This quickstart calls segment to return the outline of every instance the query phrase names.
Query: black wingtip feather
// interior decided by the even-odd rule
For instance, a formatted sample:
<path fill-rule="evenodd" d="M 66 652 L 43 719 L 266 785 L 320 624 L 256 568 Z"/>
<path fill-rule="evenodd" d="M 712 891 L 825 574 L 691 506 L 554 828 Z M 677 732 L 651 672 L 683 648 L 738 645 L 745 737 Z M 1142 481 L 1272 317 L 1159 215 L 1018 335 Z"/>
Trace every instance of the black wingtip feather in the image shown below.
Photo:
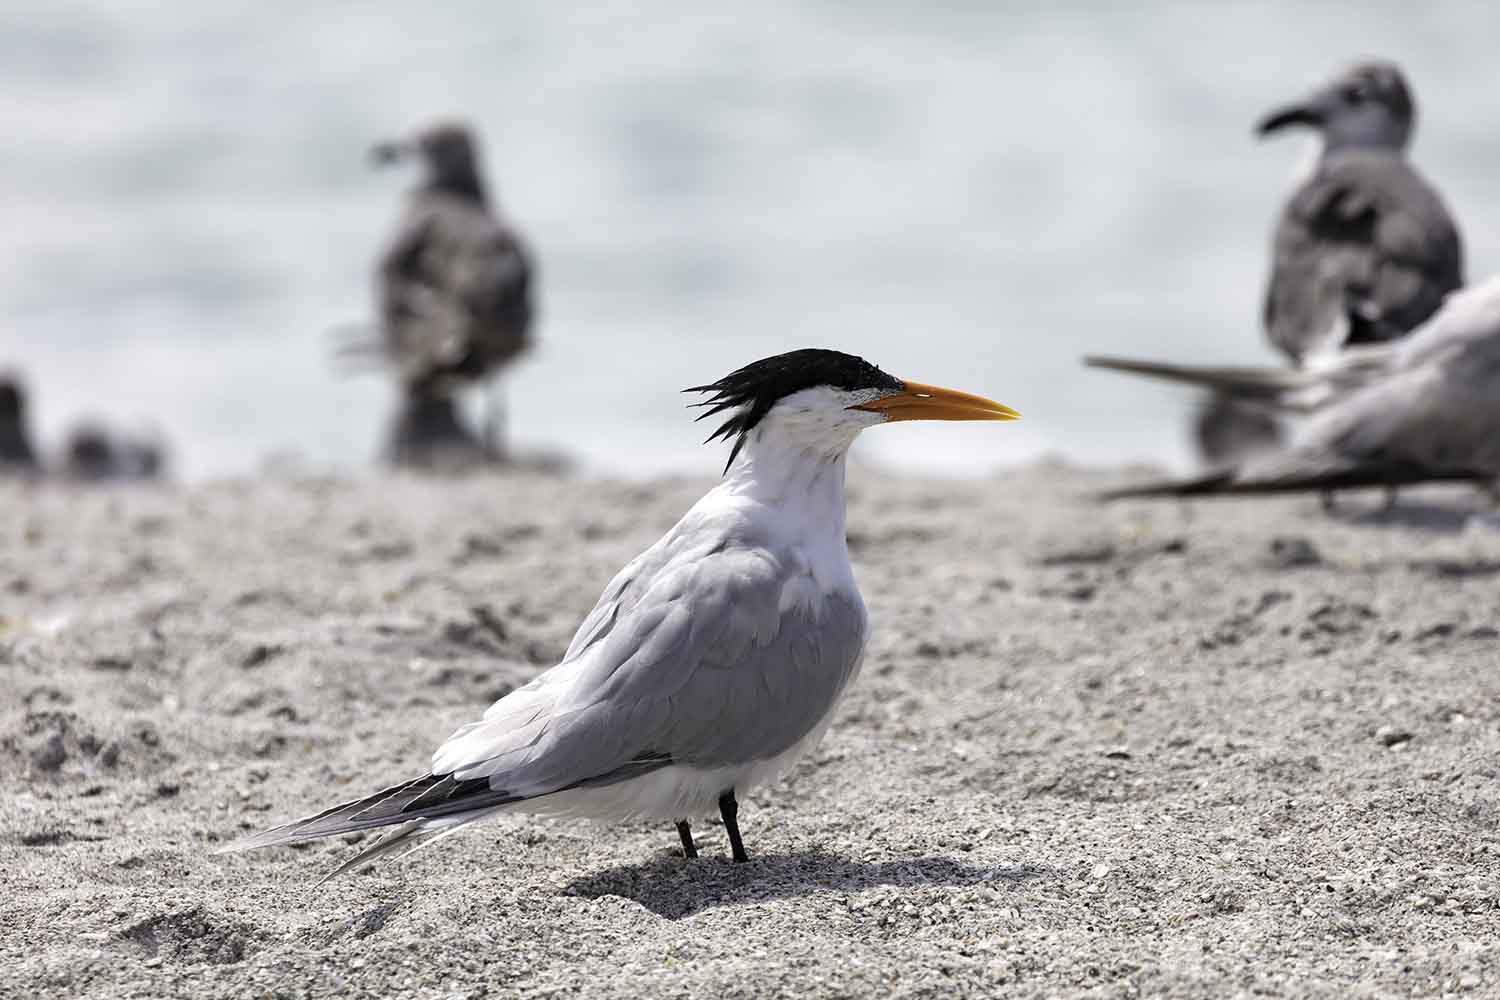
<path fill-rule="evenodd" d="M 216 853 L 227 853 L 297 843 L 404 823 L 417 819 L 432 819 L 486 809 L 519 801 L 526 797 L 490 788 L 488 779 L 455 780 L 451 776 L 429 775 L 386 788 L 365 797 L 344 802 L 312 815 L 273 828 L 223 847 Z"/>

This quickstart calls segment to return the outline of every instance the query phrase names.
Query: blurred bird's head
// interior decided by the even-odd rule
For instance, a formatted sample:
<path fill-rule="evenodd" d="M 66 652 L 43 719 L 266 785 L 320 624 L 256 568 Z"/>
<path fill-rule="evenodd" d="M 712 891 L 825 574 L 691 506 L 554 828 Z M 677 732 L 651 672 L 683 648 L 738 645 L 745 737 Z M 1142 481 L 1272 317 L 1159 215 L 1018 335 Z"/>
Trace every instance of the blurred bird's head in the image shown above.
<path fill-rule="evenodd" d="M 830 349 L 803 349 L 760 360 L 711 383 L 683 391 L 713 394 L 695 406 L 707 407 L 700 420 L 729 410 L 733 412 L 708 440 L 733 439 L 730 465 L 748 439 L 771 436 L 791 447 L 832 459 L 846 452 L 861 430 L 882 423 L 910 420 L 1016 420 L 1020 415 L 1010 408 L 979 396 L 899 379 L 860 358 Z"/>
<path fill-rule="evenodd" d="M 1257 133 L 1263 137 L 1293 125 L 1309 126 L 1323 135 L 1325 151 L 1356 149 L 1404 150 L 1410 141 L 1416 115 L 1414 99 L 1401 71 L 1393 62 L 1371 61 L 1355 65 L 1300 101 L 1275 110 L 1257 124 Z"/>
<path fill-rule="evenodd" d="M 478 159 L 476 147 L 471 131 L 464 123 L 456 121 L 440 121 L 424 128 L 408 138 L 377 143 L 370 151 L 371 160 L 380 167 L 416 158 L 420 160 L 426 171 L 428 184 L 437 187 L 466 188 L 478 184 Z"/>

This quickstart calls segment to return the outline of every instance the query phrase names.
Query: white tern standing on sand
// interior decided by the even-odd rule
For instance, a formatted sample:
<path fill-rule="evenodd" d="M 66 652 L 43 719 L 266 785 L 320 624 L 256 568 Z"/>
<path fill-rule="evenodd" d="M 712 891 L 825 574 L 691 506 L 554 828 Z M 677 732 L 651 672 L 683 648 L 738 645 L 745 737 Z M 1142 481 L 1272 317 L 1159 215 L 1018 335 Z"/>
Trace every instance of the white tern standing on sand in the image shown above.
<path fill-rule="evenodd" d="M 229 846 L 226 851 L 286 844 L 383 827 L 395 828 L 330 874 L 399 850 L 404 853 L 501 810 L 613 820 L 675 820 L 686 857 L 697 856 L 689 822 L 716 809 L 723 818 L 735 861 L 748 861 L 737 823 L 737 794 L 778 777 L 820 741 L 841 696 L 858 673 L 868 634 L 868 616 L 854 579 L 846 544 L 844 483 L 847 452 L 862 429 L 901 420 L 1014 420 L 1017 412 L 985 398 L 897 379 L 856 356 L 808 348 L 761 360 L 691 392 L 709 393 L 704 415 L 729 414 L 712 437 L 734 442 L 724 476 L 664 537 L 618 572 L 577 632 L 561 663 L 490 706 L 481 719 L 461 727 L 433 753 L 428 773 Z"/>

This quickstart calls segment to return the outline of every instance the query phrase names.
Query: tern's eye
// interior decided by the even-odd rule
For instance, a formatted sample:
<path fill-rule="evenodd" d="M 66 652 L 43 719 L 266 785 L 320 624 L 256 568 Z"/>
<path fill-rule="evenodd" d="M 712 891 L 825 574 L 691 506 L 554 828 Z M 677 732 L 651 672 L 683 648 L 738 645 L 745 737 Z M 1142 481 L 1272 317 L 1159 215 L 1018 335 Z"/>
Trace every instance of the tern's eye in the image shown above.
<path fill-rule="evenodd" d="M 1370 89 L 1363 82 L 1345 87 L 1342 92 L 1341 96 L 1344 102 L 1349 105 L 1357 105 L 1367 100 L 1371 97 Z"/>

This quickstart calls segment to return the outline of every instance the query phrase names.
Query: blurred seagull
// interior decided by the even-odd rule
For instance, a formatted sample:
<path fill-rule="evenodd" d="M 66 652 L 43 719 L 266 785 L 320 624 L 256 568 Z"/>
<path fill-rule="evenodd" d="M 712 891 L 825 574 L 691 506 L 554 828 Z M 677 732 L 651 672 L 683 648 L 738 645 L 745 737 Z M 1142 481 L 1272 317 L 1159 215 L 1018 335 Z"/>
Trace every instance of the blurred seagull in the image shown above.
<path fill-rule="evenodd" d="M 1195 369 L 1145 364 L 1129 369 L 1230 389 L 1247 397 L 1260 396 L 1281 409 L 1312 414 L 1294 446 L 1260 454 L 1198 477 L 1112 491 L 1108 498 L 1270 493 L 1372 486 L 1393 487 L 1431 481 L 1473 481 L 1491 488 L 1500 476 L 1500 280 L 1500 276 L 1452 295 L 1431 320 L 1406 339 L 1351 350 L 1331 367 L 1309 371 L 1266 369 Z"/>
<path fill-rule="evenodd" d="M 406 140 L 382 143 L 371 149 L 372 160 L 381 165 L 417 158 L 425 175 L 410 196 L 402 218 L 377 267 L 377 298 L 381 324 L 378 343 L 357 337 L 340 354 L 355 360 L 374 357 L 396 373 L 404 399 L 392 429 L 387 456 L 397 464 L 423 465 L 450 458 L 481 460 L 503 456 L 498 400 L 491 411 L 489 441 L 483 443 L 464 427 L 453 404 L 455 391 L 491 378 L 531 346 L 533 264 L 519 235 L 495 213 L 480 170 L 477 146 L 468 127 L 454 122 L 438 122 Z"/>
<path fill-rule="evenodd" d="M 1400 338 L 1425 322 L 1463 281 L 1463 251 L 1458 229 L 1440 197 L 1406 158 L 1416 116 L 1414 97 L 1397 65 L 1373 60 L 1355 65 L 1302 100 L 1272 112 L 1257 125 L 1258 135 L 1267 136 L 1297 125 L 1312 128 L 1321 136 L 1322 148 L 1313 171 L 1287 199 L 1275 229 L 1263 320 L 1269 341 L 1299 369 L 1317 370 L 1336 365 L 1344 351 Z M 1196 429 L 1201 457 L 1214 466 L 1243 459 L 1256 451 L 1282 447 L 1282 435 L 1263 394 L 1199 380 L 1218 391 L 1200 412 Z M 1173 367 L 1116 358 L 1091 358 L 1089 365 L 1160 376 Z"/>
<path fill-rule="evenodd" d="M 728 414 L 711 438 L 733 441 L 724 477 L 663 538 L 620 571 L 580 627 L 561 663 L 492 705 L 480 720 L 461 727 L 434 752 L 428 773 L 229 846 L 227 851 L 286 844 L 377 828 L 395 828 L 330 874 L 399 851 L 405 853 L 501 810 L 613 820 L 675 820 L 685 857 L 697 856 L 689 821 L 718 809 L 736 862 L 748 861 L 737 822 L 737 796 L 778 776 L 820 742 L 841 696 L 858 673 L 868 634 L 868 617 L 854 579 L 846 545 L 844 480 L 847 452 L 862 429 L 902 420 L 1013 420 L 1018 413 L 989 399 L 898 379 L 855 356 L 811 348 L 764 359 L 689 392 L 707 393 L 705 417 Z"/>
<path fill-rule="evenodd" d="M 1269 340 L 1297 366 L 1321 367 L 1348 346 L 1400 338 L 1424 322 L 1463 281 L 1463 252 L 1458 229 L 1440 197 L 1405 157 L 1415 123 L 1415 102 L 1400 69 L 1391 62 L 1367 62 L 1355 65 L 1301 101 L 1271 112 L 1256 129 L 1264 137 L 1296 125 L 1314 128 L 1324 144 L 1314 171 L 1288 198 L 1275 231 L 1264 319 Z"/>

